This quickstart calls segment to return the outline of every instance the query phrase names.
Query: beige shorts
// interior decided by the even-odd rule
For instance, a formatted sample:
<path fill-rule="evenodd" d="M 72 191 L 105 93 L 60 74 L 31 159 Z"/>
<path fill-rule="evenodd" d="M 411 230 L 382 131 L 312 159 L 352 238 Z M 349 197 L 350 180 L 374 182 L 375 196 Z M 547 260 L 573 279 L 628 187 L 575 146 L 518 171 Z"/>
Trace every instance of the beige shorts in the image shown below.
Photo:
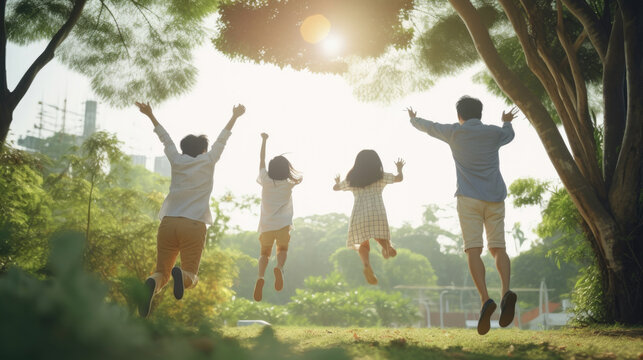
<path fill-rule="evenodd" d="M 504 220 L 505 214 L 505 206 L 504 201 L 500 202 L 489 202 L 463 196 L 457 196 L 457 209 L 463 237 L 465 251 L 471 248 L 483 247 L 483 225 L 486 233 L 488 248 L 505 248 Z"/>
<path fill-rule="evenodd" d="M 277 243 L 277 253 L 284 252 L 288 251 L 288 246 L 290 238 L 290 225 L 285 227 L 278 230 L 263 232 L 260 235 L 259 239 L 261 246 L 261 250 L 260 255 L 269 257 L 271 255 L 273 243 Z"/>

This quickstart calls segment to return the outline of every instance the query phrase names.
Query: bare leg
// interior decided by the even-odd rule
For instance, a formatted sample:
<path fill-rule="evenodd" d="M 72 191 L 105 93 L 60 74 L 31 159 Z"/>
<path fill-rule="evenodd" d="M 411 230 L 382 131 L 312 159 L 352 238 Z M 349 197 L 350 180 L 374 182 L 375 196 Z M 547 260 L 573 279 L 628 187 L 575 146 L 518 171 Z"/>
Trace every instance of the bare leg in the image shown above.
<path fill-rule="evenodd" d="M 261 255 L 258 260 L 258 276 L 259 278 L 263 278 L 265 274 L 265 271 L 267 267 L 269 260 L 269 256 Z"/>
<path fill-rule="evenodd" d="M 395 257 L 397 255 L 397 251 L 393 248 L 390 240 L 382 239 L 375 239 L 380 245 L 382 248 L 382 254 L 385 259 L 387 259 L 391 257 Z"/>
<path fill-rule="evenodd" d="M 471 248 L 466 250 L 468 262 L 469 269 L 473 280 L 479 293 L 481 301 L 483 305 L 489 298 L 486 286 L 485 277 L 485 269 L 484 264 L 481 258 L 482 249 L 480 246 L 475 248 Z"/>
<path fill-rule="evenodd" d="M 285 251 L 278 251 L 276 256 L 277 262 L 277 266 L 279 269 L 283 269 L 284 266 L 287 258 L 287 252 Z"/>
<path fill-rule="evenodd" d="M 490 248 L 490 253 L 494 258 L 496 267 L 500 276 L 502 287 L 501 294 L 501 298 L 509 290 L 510 282 L 510 260 L 504 248 Z"/>
<path fill-rule="evenodd" d="M 373 271 L 370 265 L 370 260 L 369 256 L 370 250 L 370 245 L 368 240 L 361 243 L 358 251 L 361 259 L 364 265 L 364 269 L 363 271 L 366 279 L 369 284 L 374 285 L 378 284 L 378 280 Z"/>
<path fill-rule="evenodd" d="M 370 266 L 370 259 L 369 255 L 370 251 L 370 245 L 368 240 L 361 243 L 358 252 L 361 259 L 365 268 Z"/>

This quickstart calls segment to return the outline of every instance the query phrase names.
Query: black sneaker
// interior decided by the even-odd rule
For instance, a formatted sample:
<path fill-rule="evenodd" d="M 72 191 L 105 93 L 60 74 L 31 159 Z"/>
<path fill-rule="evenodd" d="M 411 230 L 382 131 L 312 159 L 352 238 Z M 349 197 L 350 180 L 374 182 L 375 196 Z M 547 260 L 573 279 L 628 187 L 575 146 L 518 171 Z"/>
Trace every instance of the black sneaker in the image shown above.
<path fill-rule="evenodd" d="M 477 327 L 478 334 L 485 335 L 489 331 L 490 327 L 490 320 L 491 316 L 497 307 L 495 302 L 491 298 L 484 303 L 484 304 L 481 310 L 479 319 Z"/>
<path fill-rule="evenodd" d="M 173 279 L 174 286 L 173 291 L 175 298 L 178 300 L 182 299 L 184 292 L 184 287 L 182 270 L 178 267 L 174 267 L 171 272 Z"/>
<path fill-rule="evenodd" d="M 509 325 L 513 322 L 515 311 L 515 306 L 517 299 L 517 295 L 513 292 L 509 290 L 504 295 L 501 301 L 500 308 L 501 306 L 501 312 L 499 320 L 499 324 L 501 327 L 505 327 Z"/>
<path fill-rule="evenodd" d="M 144 283 L 146 294 L 145 298 L 139 305 L 139 315 L 144 318 L 145 318 L 149 315 L 156 285 L 155 279 L 149 278 Z"/>

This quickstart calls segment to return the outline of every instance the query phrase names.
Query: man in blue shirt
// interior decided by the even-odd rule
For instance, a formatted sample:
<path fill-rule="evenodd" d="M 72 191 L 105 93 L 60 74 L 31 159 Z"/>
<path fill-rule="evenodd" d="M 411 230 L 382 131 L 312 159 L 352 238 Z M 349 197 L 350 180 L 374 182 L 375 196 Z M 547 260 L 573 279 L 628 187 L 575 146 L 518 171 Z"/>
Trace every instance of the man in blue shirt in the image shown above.
<path fill-rule="evenodd" d="M 506 187 L 499 169 L 499 148 L 511 142 L 514 137 L 514 133 L 511 123 L 515 116 L 517 109 L 502 114 L 503 126 L 486 125 L 481 122 L 482 103 L 477 99 L 463 95 L 456 104 L 459 124 L 441 124 L 416 117 L 416 112 L 411 108 L 407 109 L 412 125 L 419 130 L 447 143 L 450 147 L 456 165 L 457 187 L 455 195 L 457 199 L 457 209 L 470 271 L 481 298 L 482 307 L 478 324 L 478 333 L 484 335 L 489 331 L 491 314 L 496 310 L 496 304 L 488 295 L 485 279 L 485 268 L 481 258 L 483 243 L 482 232 L 485 227 L 489 250 L 494 259 L 502 284 L 502 293 L 500 326 L 507 327 L 513 320 L 517 295 L 509 290 L 510 276 L 510 260 L 505 250 L 504 227 L 504 217 L 505 213 L 504 200 L 507 194 Z"/>

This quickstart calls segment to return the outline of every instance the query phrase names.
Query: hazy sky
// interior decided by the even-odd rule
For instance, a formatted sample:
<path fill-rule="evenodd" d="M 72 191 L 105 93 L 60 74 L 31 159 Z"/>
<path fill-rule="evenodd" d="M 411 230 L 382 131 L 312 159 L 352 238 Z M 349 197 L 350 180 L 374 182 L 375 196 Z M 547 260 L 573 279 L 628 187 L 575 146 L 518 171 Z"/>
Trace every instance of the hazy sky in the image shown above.
<path fill-rule="evenodd" d="M 378 151 L 387 172 L 394 172 L 394 160 L 401 156 L 406 162 L 404 182 L 386 187 L 384 197 L 390 223 L 396 227 L 406 222 L 419 225 L 424 204 L 439 204 L 442 208 L 440 224 L 459 233 L 455 208 L 455 169 L 449 148 L 446 144 L 414 129 L 402 109 L 412 105 L 421 117 L 444 123 L 457 122 L 455 102 L 463 94 L 480 98 L 484 104 L 483 123 L 500 125 L 501 111 L 508 108 L 501 100 L 488 93 L 483 86 L 472 83 L 471 76 L 481 68 L 471 69 L 458 76 L 440 81 L 429 91 L 413 94 L 388 105 L 358 102 L 353 96 L 351 88 L 341 77 L 298 72 L 269 65 L 259 65 L 231 61 L 206 44 L 195 52 L 195 64 L 199 70 L 198 83 L 188 94 L 161 104 L 152 104 L 156 116 L 177 143 L 188 133 L 207 134 L 213 141 L 229 118 L 233 104 L 242 103 L 247 107 L 246 115 L 239 119 L 215 172 L 214 196 L 219 196 L 229 189 L 236 194 L 260 194 L 260 187 L 255 182 L 259 162 L 260 132 L 267 132 L 270 136 L 267 146 L 267 159 L 283 153 L 302 174 L 305 180 L 293 190 L 295 217 L 334 212 L 350 214 L 353 198 L 349 192 L 333 192 L 332 187 L 335 174 L 346 175 L 360 149 L 370 148 Z M 9 139 L 17 140 L 36 124 L 39 100 L 62 107 L 63 99 L 67 98 L 69 110 L 82 113 L 84 100 L 98 100 L 98 125 L 100 129 L 115 133 L 124 143 L 123 150 L 130 154 L 143 154 L 152 157 L 162 155 L 162 148 L 148 119 L 133 106 L 123 109 L 112 109 L 93 95 L 87 79 L 67 69 L 54 59 L 39 75 L 15 111 Z M 520 113 L 514 122 L 515 140 L 501 149 L 501 170 L 507 185 L 523 176 L 556 181 L 557 176 L 534 130 Z M 43 46 L 18 47 L 10 44 L 8 48 L 8 79 L 12 88 Z M 507 202 L 506 230 L 510 232 L 515 222 L 520 222 L 528 238 L 536 239 L 531 230 L 540 220 L 539 209 L 513 209 L 510 198 Z M 254 214 L 234 214 L 233 223 L 249 230 L 255 230 L 258 219 Z M 513 239 L 509 234 L 507 247 L 510 254 L 515 254 Z"/>

